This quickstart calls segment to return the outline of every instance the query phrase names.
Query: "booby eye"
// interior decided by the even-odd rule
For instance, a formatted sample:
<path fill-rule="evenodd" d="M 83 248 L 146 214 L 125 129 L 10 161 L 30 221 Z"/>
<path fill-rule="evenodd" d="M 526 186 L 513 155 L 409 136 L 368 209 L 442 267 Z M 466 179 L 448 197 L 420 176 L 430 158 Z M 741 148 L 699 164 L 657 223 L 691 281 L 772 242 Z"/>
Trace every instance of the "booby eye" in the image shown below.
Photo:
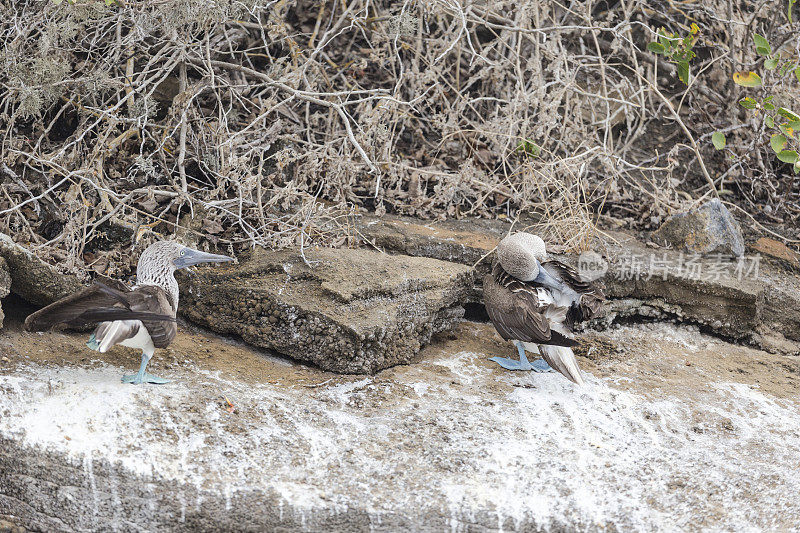
<path fill-rule="evenodd" d="M 184 256 L 185 254 L 185 250 L 181 250 L 180 255 L 180 256 Z"/>

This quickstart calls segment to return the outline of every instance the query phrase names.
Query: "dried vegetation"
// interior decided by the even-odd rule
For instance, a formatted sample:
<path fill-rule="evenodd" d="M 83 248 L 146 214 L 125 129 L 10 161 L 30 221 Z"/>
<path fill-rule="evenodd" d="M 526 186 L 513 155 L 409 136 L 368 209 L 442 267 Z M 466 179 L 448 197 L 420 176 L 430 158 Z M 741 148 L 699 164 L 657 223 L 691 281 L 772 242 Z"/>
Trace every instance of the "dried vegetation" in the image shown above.
<path fill-rule="evenodd" d="M 790 239 L 798 239 L 800 188 L 789 167 L 772 158 L 760 119 L 735 105 L 743 90 L 729 81 L 734 71 L 755 69 L 761 61 L 752 49 L 752 33 L 764 34 L 786 56 L 799 56 L 798 22 L 790 23 L 784 1 L 630 0 L 593 2 L 461 0 L 404 1 L 126 0 L 5 1 L 0 8 L 0 150 L 0 229 L 74 272 L 90 269 L 113 276 L 131 271 L 131 236 L 146 230 L 226 248 L 303 243 L 342 245 L 358 241 L 353 218 L 364 211 L 404 213 L 425 218 L 534 215 L 549 223 L 552 238 L 577 247 L 586 246 L 598 220 L 647 228 L 659 223 L 668 213 L 710 193 L 689 140 L 654 87 L 666 97 L 691 132 L 724 199 Z M 701 29 L 689 88 L 679 82 L 673 66 L 645 49 L 661 27 L 684 35 L 692 21 Z M 790 104 L 798 99 L 798 83 L 790 76 L 770 76 L 764 88 Z M 709 140 L 716 129 L 727 133 L 728 148 L 716 153 Z"/>

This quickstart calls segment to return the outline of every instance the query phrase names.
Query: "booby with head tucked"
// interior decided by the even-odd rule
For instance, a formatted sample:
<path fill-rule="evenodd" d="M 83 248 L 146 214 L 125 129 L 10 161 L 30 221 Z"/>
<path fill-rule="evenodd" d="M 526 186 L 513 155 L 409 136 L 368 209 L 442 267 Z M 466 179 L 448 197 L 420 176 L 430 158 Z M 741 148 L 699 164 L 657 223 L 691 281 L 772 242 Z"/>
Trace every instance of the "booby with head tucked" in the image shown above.
<path fill-rule="evenodd" d="M 137 283 L 132 289 L 119 282 L 112 282 L 113 287 L 97 283 L 51 304 L 27 317 L 25 325 L 29 331 L 44 331 L 59 325 L 74 327 L 98 325 L 87 344 L 91 349 L 104 353 L 115 344 L 142 350 L 142 359 L 138 373 L 121 377 L 123 382 L 135 384 L 145 383 L 162 384 L 170 381 L 145 372 L 146 367 L 156 348 L 166 348 L 171 342 L 177 333 L 176 314 L 178 306 L 179 288 L 174 276 L 175 270 L 203 263 L 234 261 L 231 257 L 208 253 L 186 247 L 174 241 L 161 241 L 148 246 L 142 254 L 137 265 Z"/>
<path fill-rule="evenodd" d="M 546 261 L 546 250 L 544 241 L 536 235 L 520 232 L 504 238 L 497 247 L 497 258 L 491 274 L 484 277 L 484 299 L 487 312 L 498 333 L 506 340 L 512 340 L 518 348 L 519 360 L 496 357 L 490 358 L 508 370 L 558 371 L 576 384 L 582 384 L 583 380 L 571 347 L 577 344 L 572 335 L 574 324 L 598 315 L 605 298 L 600 288 L 592 283 L 583 281 L 575 270 L 557 261 Z M 540 354 L 544 357 L 529 363 L 525 350 Z"/>

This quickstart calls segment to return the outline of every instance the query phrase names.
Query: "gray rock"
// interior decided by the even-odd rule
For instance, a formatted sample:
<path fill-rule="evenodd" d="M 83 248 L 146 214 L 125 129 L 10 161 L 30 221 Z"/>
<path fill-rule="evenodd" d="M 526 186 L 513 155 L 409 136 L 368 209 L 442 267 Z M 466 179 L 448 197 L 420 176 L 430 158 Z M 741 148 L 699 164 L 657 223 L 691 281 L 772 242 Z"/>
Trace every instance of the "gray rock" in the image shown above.
<path fill-rule="evenodd" d="M 270 252 L 258 249 L 249 261 L 237 266 L 203 271 L 190 277 L 181 276 L 181 313 L 189 319 L 221 333 L 236 333 L 253 345 L 269 348 L 299 360 L 311 362 L 325 369 L 345 373 L 373 373 L 384 368 L 414 361 L 421 347 L 428 343 L 433 335 L 450 327 L 463 316 L 464 311 L 460 304 L 473 279 L 470 267 L 427 258 L 392 256 L 369 250 L 345 249 L 317 249 L 304 252 L 312 267 L 308 267 L 296 251 Z"/>
<path fill-rule="evenodd" d="M 11 278 L 11 291 L 29 302 L 43 306 L 74 292 L 82 288 L 81 282 L 74 276 L 61 273 L 54 267 L 44 262 L 24 247 L 15 243 L 8 235 L 0 233 L 0 257 L 5 259 Z"/>
<path fill-rule="evenodd" d="M 608 238 L 602 245 L 609 269 L 601 280 L 606 286 L 609 314 L 588 326 L 603 327 L 617 319 L 656 319 L 697 324 L 710 327 L 716 334 L 782 353 L 800 353 L 800 279 L 764 261 L 750 273 L 755 258 L 745 257 L 732 261 L 724 257 L 708 256 L 691 257 L 680 251 L 648 249 L 636 236 L 623 232 L 607 231 Z M 493 248 L 508 230 L 508 224 L 502 222 L 462 220 L 421 224 L 417 221 L 401 217 L 365 218 L 359 231 L 386 250 L 471 264 Z M 580 263 L 574 255 L 552 254 L 555 259 L 580 267 Z M 481 302 L 480 275 L 473 290 L 468 295 L 468 301 Z M 489 257 L 477 269 L 485 268 L 492 262 Z"/>
<path fill-rule="evenodd" d="M 743 255 L 745 250 L 743 237 L 740 226 L 720 200 L 715 198 L 695 209 L 687 212 L 674 215 L 662 224 L 660 228 L 653 233 L 653 237 L 656 242 L 665 243 L 677 249 L 681 249 L 691 253 L 704 254 L 719 253 L 739 257 Z"/>
<path fill-rule="evenodd" d="M 735 260 L 711 257 L 690 257 L 680 252 L 648 248 L 632 236 L 617 232 L 608 232 L 614 242 L 609 242 L 606 252 L 609 268 L 602 280 L 606 288 L 605 293 L 609 300 L 609 315 L 591 325 L 597 326 L 625 317 L 639 317 L 707 325 L 715 334 L 759 346 L 765 349 L 787 353 L 800 353 L 800 279 L 753 257 L 745 257 Z M 770 337 L 780 338 L 786 342 L 773 342 Z"/>
<path fill-rule="evenodd" d="M 476 264 L 475 284 L 466 297 L 468 302 L 480 302 L 482 298 L 482 279 L 491 269 L 492 258 L 490 254 L 499 241 L 506 235 L 511 226 L 508 222 L 496 220 L 473 219 L 434 221 L 427 222 L 407 217 L 387 215 L 382 217 L 364 216 L 359 220 L 359 233 L 375 246 L 389 252 L 420 257 L 428 257 L 472 266 Z"/>
<path fill-rule="evenodd" d="M 11 278 L 8 269 L 7 264 L 4 259 L 0 256 L 0 299 L 5 298 L 9 294 L 11 285 Z M 3 325 L 4 315 L 1 301 L 0 304 L 0 329 Z"/>

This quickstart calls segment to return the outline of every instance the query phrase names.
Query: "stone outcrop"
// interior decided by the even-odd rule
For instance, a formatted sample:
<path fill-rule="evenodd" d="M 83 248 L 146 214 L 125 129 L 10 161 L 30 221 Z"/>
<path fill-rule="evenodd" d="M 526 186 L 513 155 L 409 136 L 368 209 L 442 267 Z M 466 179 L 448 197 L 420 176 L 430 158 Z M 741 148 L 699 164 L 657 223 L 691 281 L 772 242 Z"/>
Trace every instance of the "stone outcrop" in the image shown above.
<path fill-rule="evenodd" d="M 467 221 L 459 220 L 434 221 L 426 222 L 406 217 L 387 215 L 383 217 L 364 216 L 359 225 L 359 233 L 374 246 L 391 253 L 433 258 L 476 267 L 475 282 L 472 288 L 466 295 L 466 302 L 477 303 L 482 301 L 482 279 L 491 269 L 491 254 L 495 246 L 506 234 L 511 225 L 507 222 L 492 220 L 471 219 Z"/>
<path fill-rule="evenodd" d="M 23 246 L 17 244 L 7 235 L 0 233 L 0 255 L 6 262 L 11 278 L 11 291 L 31 303 L 43 306 L 74 292 L 82 288 L 81 282 L 74 276 L 63 274 L 54 267 L 44 262 Z"/>
<path fill-rule="evenodd" d="M 657 319 L 698 324 L 709 327 L 717 335 L 752 343 L 772 351 L 787 353 L 800 353 L 800 280 L 792 272 L 774 265 L 767 259 L 756 255 L 732 258 L 721 252 L 717 255 L 688 254 L 682 250 L 647 247 L 635 234 L 607 231 L 602 246 L 607 269 L 600 282 L 606 286 L 609 314 L 588 326 L 601 327 L 617 319 Z M 510 228 L 508 223 L 487 221 L 476 224 L 471 220 L 463 221 L 433 222 L 423 225 L 410 219 L 394 216 L 381 221 L 366 217 L 359 230 L 385 249 L 413 255 L 436 257 L 471 264 L 492 249 Z M 794 253 L 772 244 L 770 255 L 789 265 Z M 558 260 L 580 267 L 579 258 L 572 254 L 551 254 Z M 469 302 L 480 302 L 482 290 L 478 276 L 474 289 L 468 295 Z M 490 255 L 478 267 L 479 274 L 492 263 Z M 763 253 L 764 242 L 760 241 L 753 250 Z"/>
<path fill-rule="evenodd" d="M 257 250 L 250 259 L 239 265 L 211 270 L 203 270 L 191 276 L 181 276 L 181 297 L 180 312 L 189 319 L 218 332 L 236 334 L 254 345 L 272 349 L 298 360 L 314 363 L 324 369 L 345 373 L 371 373 L 394 365 L 411 362 L 433 335 L 452 326 L 464 313 L 461 303 L 473 280 L 472 269 L 463 265 L 426 258 L 389 255 L 366 249 L 314 249 L 305 251 L 306 263 L 298 252 L 287 250 L 276 252 Z"/>
<path fill-rule="evenodd" d="M 691 253 L 706 254 L 718 253 L 740 257 L 745 253 L 744 239 L 739 224 L 719 199 L 715 198 L 693 210 L 675 215 L 666 220 L 653 234 L 653 239 L 660 244 L 665 243 L 676 249 L 684 250 Z"/>
<path fill-rule="evenodd" d="M 800 352 L 800 279 L 782 269 L 774 267 L 758 256 L 749 256 L 736 259 L 691 256 L 675 251 L 648 248 L 631 236 L 620 233 L 610 233 L 613 242 L 608 243 L 609 270 L 603 279 L 610 302 L 610 313 L 602 320 L 610 321 L 618 317 L 640 317 L 674 320 L 708 326 L 715 334 L 755 344 L 768 349 L 786 352 Z M 782 342 L 787 338 L 794 342 Z"/>

